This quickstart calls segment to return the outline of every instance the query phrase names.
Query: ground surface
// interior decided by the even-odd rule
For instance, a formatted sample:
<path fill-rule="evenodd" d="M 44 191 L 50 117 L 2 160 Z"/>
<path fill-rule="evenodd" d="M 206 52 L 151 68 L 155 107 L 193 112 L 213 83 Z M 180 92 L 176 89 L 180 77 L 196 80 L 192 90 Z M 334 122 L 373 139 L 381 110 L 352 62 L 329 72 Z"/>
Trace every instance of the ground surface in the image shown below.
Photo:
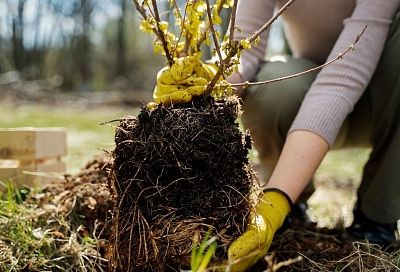
<path fill-rule="evenodd" d="M 386 252 L 366 244 L 339 241 L 337 236 L 326 230 L 316 229 L 314 225 L 305 226 L 301 225 L 276 238 L 267 261 L 270 271 L 399 271 L 400 252 Z M 112 150 L 114 133 L 112 128 L 108 126 L 98 126 L 99 123 L 122 117 L 128 113 L 134 115 L 138 110 L 133 108 L 72 109 L 67 107 L 54 109 L 44 106 L 28 106 L 14 107 L 7 105 L 0 105 L 0 127 L 35 126 L 62 126 L 67 128 L 69 136 L 68 141 L 70 151 L 67 160 L 69 167 L 69 172 L 81 175 L 79 180 L 83 180 L 89 175 L 88 170 L 79 172 L 79 168 L 83 166 L 96 154 L 102 154 L 98 147 Z M 344 151 L 335 151 L 328 155 L 316 175 L 317 190 L 310 200 L 310 217 L 317 222 L 318 227 L 328 227 L 348 225 L 351 221 L 351 207 L 354 201 L 354 191 L 359 181 L 362 165 L 368 156 L 368 149 L 356 149 Z M 105 198 L 96 199 L 89 195 L 81 194 L 82 203 L 86 203 L 90 207 L 95 203 L 104 209 L 102 204 L 109 205 Z M 71 195 L 62 199 L 77 208 L 77 202 L 68 202 L 76 198 L 74 194 L 79 193 L 71 187 L 69 191 Z M 96 247 L 103 251 L 100 256 L 106 256 L 104 245 Z M 71 271 L 83 271 L 78 264 L 70 264 L 76 265 L 76 269 Z M 0 219 L 9 218 L 7 214 L 3 213 Z M 2 249 L 2 243 L 0 240 L 0 253 L 7 252 Z M 100 178 L 96 182 L 104 183 L 104 179 Z M 84 225 L 85 221 L 81 218 L 79 222 Z M 88 220 L 93 223 L 93 219 L 89 216 Z M 106 235 L 102 241 L 108 240 Z M 263 271 L 267 267 L 264 262 Z"/>

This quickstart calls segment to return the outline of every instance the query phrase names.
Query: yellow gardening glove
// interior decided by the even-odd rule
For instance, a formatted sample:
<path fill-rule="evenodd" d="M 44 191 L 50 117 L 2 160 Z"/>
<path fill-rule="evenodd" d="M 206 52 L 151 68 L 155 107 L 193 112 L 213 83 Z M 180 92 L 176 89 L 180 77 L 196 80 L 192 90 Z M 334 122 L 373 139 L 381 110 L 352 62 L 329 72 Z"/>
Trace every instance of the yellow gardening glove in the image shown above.
<path fill-rule="evenodd" d="M 188 56 L 176 59 L 173 65 L 165 67 L 158 72 L 157 77 L 157 83 L 153 94 L 153 98 L 156 103 L 170 104 L 173 103 L 179 104 L 180 103 L 186 103 L 191 101 L 193 96 L 198 96 L 204 93 L 208 84 L 217 72 L 216 66 L 211 64 L 206 64 L 201 61 L 199 56 Z"/>
<path fill-rule="evenodd" d="M 291 202 L 287 195 L 279 190 L 271 189 L 266 189 L 255 209 L 255 211 L 245 233 L 232 243 L 228 250 L 228 255 L 231 272 L 243 272 L 265 256 L 270 246 L 275 233 L 282 225 L 286 217 L 289 213 L 291 209 Z"/>

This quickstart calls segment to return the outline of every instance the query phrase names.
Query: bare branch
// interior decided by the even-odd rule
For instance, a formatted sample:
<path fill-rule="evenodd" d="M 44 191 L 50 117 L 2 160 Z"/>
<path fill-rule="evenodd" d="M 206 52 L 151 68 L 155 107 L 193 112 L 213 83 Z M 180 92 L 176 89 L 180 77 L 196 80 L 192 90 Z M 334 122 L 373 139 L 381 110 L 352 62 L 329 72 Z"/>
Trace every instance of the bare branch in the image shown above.
<path fill-rule="evenodd" d="M 139 4 L 138 0 L 133 0 L 136 10 L 139 12 L 144 19 L 148 19 L 146 18 L 148 17 L 144 8 L 141 4 Z"/>
<path fill-rule="evenodd" d="M 202 35 L 198 41 L 197 46 L 197 47 L 199 50 L 201 46 L 204 41 L 207 37 L 208 32 L 210 29 L 210 25 L 211 27 L 210 21 L 208 21 L 205 30 L 202 34 Z M 226 2 L 226 0 L 221 0 L 218 6 L 217 7 L 217 12 L 219 15 L 221 11 L 223 7 L 223 6 Z"/>
<path fill-rule="evenodd" d="M 231 60 L 239 51 L 244 49 L 242 45 L 241 46 L 239 42 L 232 39 L 229 43 L 229 51 L 227 55 L 220 65 L 216 74 L 212 80 L 207 87 L 207 92 L 211 92 L 217 82 L 223 73 L 224 69 L 228 68 L 228 65 L 230 65 Z M 249 42 L 254 42 L 261 33 L 270 27 L 275 20 L 296 0 L 289 0 L 272 18 L 257 31 L 255 32 L 248 38 Z M 231 21 L 231 29 L 233 28 L 230 33 L 232 37 L 234 29 L 234 22 Z M 236 14 L 235 16 L 231 16 L 231 20 L 235 20 Z M 235 1 L 235 2 L 237 6 L 237 1 Z M 235 4 L 234 7 L 235 9 Z"/>
<path fill-rule="evenodd" d="M 229 44 L 232 40 L 233 41 L 234 32 L 236 24 L 236 16 L 237 10 L 238 0 L 234 0 L 234 2 L 231 13 L 230 22 L 229 39 Z"/>
<path fill-rule="evenodd" d="M 181 11 L 176 1 L 177 0 L 173 0 L 173 4 L 175 9 L 176 9 L 178 18 L 182 21 L 183 18 L 182 17 Z"/>
<path fill-rule="evenodd" d="M 361 37 L 364 33 L 367 27 L 367 24 L 359 34 L 358 34 L 353 43 L 350 44 L 348 48 L 344 51 L 338 54 L 337 57 L 321 65 L 302 72 L 278 78 L 264 81 L 254 82 L 247 82 L 234 84 L 230 84 L 230 86 L 235 87 L 251 86 L 267 84 L 270 83 L 284 80 L 289 79 L 296 77 L 315 71 L 322 69 L 322 68 L 331 64 L 341 59 L 349 52 L 353 50 L 354 50 L 355 46 L 359 41 Z"/>
<path fill-rule="evenodd" d="M 272 18 L 257 31 L 252 34 L 248 39 L 251 43 L 252 42 L 257 39 L 260 35 L 260 34 L 270 27 L 272 24 L 292 3 L 296 1 L 297 0 L 290 0 L 280 9 L 278 11 Z"/>
<path fill-rule="evenodd" d="M 222 56 L 220 47 L 217 36 L 215 31 L 213 22 L 212 17 L 211 11 L 210 4 L 209 0 L 205 0 L 207 7 L 207 12 L 210 25 L 210 29 L 212 34 L 214 44 L 219 58 L 220 63 L 222 63 L 223 58 Z"/>
<path fill-rule="evenodd" d="M 159 38 L 163 46 L 166 56 L 168 62 L 170 66 L 174 63 L 173 60 L 173 59 L 169 51 L 167 41 L 163 32 L 160 27 L 160 22 L 161 22 L 157 5 L 156 0 L 152 0 L 152 4 L 154 12 L 154 16 L 156 20 L 157 26 L 157 30 L 159 34 Z"/>
<path fill-rule="evenodd" d="M 218 67 L 217 73 L 216 73 L 214 77 L 211 81 L 207 86 L 206 91 L 206 93 L 210 93 L 218 81 L 221 76 L 223 75 L 224 69 L 228 68 L 232 66 L 231 62 L 230 64 L 232 58 L 236 55 L 239 50 L 240 46 L 238 41 L 234 40 L 230 42 L 230 50 L 227 55 L 222 61 Z"/>
<path fill-rule="evenodd" d="M 182 36 L 184 22 L 186 15 L 186 7 L 185 5 L 184 17 L 182 17 L 182 14 L 178 4 L 177 4 L 176 0 L 173 0 L 173 4 L 175 9 L 176 9 L 176 13 L 178 17 L 178 20 L 179 18 L 181 23 L 180 28 L 181 30 L 178 38 L 176 43 L 173 48 L 171 52 L 172 56 L 174 56 L 178 47 L 180 40 Z"/>
<path fill-rule="evenodd" d="M 157 25 L 157 29 L 153 29 L 153 31 L 158 38 L 162 42 L 168 63 L 171 66 L 173 64 L 173 60 L 168 48 L 166 40 L 164 34 L 160 28 L 160 19 L 157 7 L 155 0 L 153 0 L 153 7 L 155 10 L 154 14 L 154 18 L 156 21 Z M 138 0 L 133 0 L 136 9 L 142 17 L 144 20 L 148 20 L 149 18 L 144 7 L 140 4 Z"/>
<path fill-rule="evenodd" d="M 181 24 L 180 28 L 181 28 L 180 34 L 176 43 L 176 45 L 174 49 L 174 51 L 176 50 L 183 35 L 185 25 L 185 21 L 187 16 L 187 13 L 188 1 L 186 1 L 185 6 L 183 19 L 181 20 Z M 181 55 L 185 55 L 184 52 L 187 52 L 188 48 L 188 44 L 186 42 L 185 44 L 185 48 L 181 54 Z"/>

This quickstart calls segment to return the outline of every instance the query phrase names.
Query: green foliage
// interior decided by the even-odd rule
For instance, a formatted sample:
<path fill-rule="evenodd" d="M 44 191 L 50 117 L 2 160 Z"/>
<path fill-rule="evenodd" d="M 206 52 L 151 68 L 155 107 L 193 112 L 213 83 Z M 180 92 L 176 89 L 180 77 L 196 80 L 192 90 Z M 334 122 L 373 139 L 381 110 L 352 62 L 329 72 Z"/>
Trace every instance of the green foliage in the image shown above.
<path fill-rule="evenodd" d="M 191 255 L 191 271 L 194 272 L 205 272 L 214 254 L 217 247 L 217 242 L 216 244 L 217 237 L 213 236 L 214 237 L 210 237 L 210 232 L 208 232 L 205 236 L 203 240 L 199 246 L 197 240 L 198 239 L 195 239 Z"/>

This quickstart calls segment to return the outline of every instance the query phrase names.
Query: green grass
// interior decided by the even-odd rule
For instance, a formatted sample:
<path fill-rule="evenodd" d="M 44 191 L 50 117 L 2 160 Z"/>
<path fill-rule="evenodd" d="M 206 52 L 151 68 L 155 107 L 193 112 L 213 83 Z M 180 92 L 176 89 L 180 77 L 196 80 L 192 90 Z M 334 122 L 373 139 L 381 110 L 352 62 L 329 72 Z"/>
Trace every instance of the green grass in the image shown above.
<path fill-rule="evenodd" d="M 111 150 L 113 146 L 114 129 L 108 125 L 99 125 L 100 123 L 122 117 L 128 114 L 135 115 L 139 112 L 137 108 L 128 109 L 116 108 L 98 108 L 81 110 L 64 108 L 52 108 L 44 106 L 27 106 L 13 107 L 5 105 L 0 105 L 0 128 L 23 127 L 64 127 L 67 131 L 67 136 L 68 154 L 66 157 L 68 172 L 73 173 L 77 172 L 89 160 L 95 155 L 102 153 L 101 149 Z"/>
<path fill-rule="evenodd" d="M 28 194 L 8 183 L 4 192 L 0 191 L 0 271 L 96 271 L 103 271 L 107 265 L 107 261 L 101 257 L 97 251 L 98 241 L 96 237 L 90 233 L 83 232 L 81 227 L 74 227 L 69 218 L 60 215 L 56 206 L 51 204 L 41 205 L 34 202 L 24 202 L 22 198 Z"/>

